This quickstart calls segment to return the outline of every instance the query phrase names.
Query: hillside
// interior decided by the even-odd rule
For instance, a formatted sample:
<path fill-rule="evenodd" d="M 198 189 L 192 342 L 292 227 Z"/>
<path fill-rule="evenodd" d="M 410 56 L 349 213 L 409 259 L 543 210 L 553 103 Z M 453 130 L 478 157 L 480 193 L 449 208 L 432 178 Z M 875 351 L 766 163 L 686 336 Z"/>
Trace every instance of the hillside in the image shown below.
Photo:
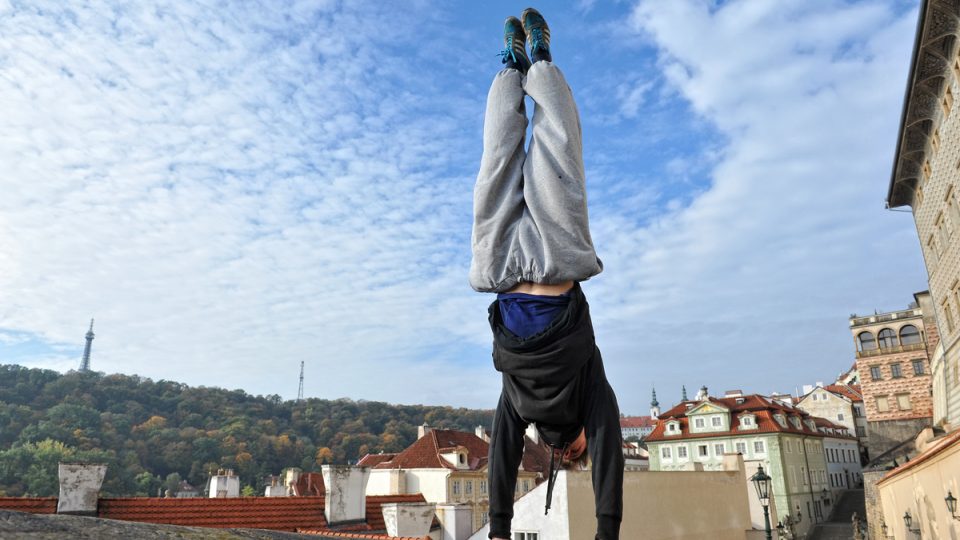
<path fill-rule="evenodd" d="M 104 496 L 156 496 L 158 489 L 177 486 L 182 478 L 202 489 L 210 472 L 222 467 L 235 469 L 248 493 L 262 493 L 265 477 L 290 466 L 317 471 L 320 464 L 353 462 L 367 452 L 397 452 L 415 440 L 419 424 L 472 431 L 475 426 L 492 424 L 492 411 L 347 400 L 306 399 L 302 402 L 284 401 L 278 396 L 253 396 L 238 390 L 189 386 L 171 381 L 154 381 L 136 376 L 73 372 L 65 373 L 0 364 L 0 495 L 56 496 L 58 489 L 56 466 L 60 460 L 92 460 L 109 464 L 103 491 Z"/>

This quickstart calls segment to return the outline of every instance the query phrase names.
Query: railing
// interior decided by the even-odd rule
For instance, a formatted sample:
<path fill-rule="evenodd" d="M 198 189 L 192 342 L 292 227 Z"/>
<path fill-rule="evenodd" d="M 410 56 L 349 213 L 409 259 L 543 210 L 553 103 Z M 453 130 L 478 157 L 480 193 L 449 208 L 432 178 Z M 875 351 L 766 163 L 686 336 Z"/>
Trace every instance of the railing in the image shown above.
<path fill-rule="evenodd" d="M 922 315 L 921 309 L 909 309 L 899 311 L 862 317 L 851 317 L 850 322 L 851 327 L 884 322 L 912 317 L 918 317 Z"/>
<path fill-rule="evenodd" d="M 867 350 L 857 352 L 857 358 L 863 358 L 898 353 L 916 351 L 925 349 L 925 344 L 922 342 L 910 344 L 893 346 L 895 347 L 878 348 Z"/>

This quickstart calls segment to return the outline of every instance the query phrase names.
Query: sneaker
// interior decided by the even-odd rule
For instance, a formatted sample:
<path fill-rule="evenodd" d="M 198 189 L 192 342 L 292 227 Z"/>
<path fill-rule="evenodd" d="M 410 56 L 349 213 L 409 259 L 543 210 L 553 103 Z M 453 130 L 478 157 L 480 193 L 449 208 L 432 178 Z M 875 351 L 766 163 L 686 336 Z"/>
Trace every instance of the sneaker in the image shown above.
<path fill-rule="evenodd" d="M 525 49 L 526 35 L 520 20 L 511 16 L 506 19 L 504 25 L 504 49 L 499 52 L 502 62 L 508 68 L 512 68 L 516 69 L 522 73 L 526 73 L 531 64 L 530 60 Z"/>
<path fill-rule="evenodd" d="M 552 61 L 549 47 L 550 41 L 550 29 L 542 15 L 535 8 L 528 8 L 522 12 L 521 17 L 523 28 L 530 43 L 530 49 L 532 61 L 536 62 L 541 60 Z"/>

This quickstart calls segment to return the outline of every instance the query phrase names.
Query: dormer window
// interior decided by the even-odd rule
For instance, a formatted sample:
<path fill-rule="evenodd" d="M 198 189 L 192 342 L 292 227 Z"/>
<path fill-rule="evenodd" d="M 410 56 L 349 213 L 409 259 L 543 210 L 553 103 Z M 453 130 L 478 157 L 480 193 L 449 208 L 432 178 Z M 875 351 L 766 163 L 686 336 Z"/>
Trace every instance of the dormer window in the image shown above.
<path fill-rule="evenodd" d="M 742 404 L 745 403 L 745 398 L 741 397 L 737 397 L 736 399 L 736 403 L 738 404 Z"/>
<path fill-rule="evenodd" d="M 811 420 L 806 420 L 805 424 L 810 430 L 815 432 L 817 431 L 815 423 Z"/>
<path fill-rule="evenodd" d="M 787 427 L 786 424 L 786 420 L 784 415 L 782 414 L 775 414 L 775 419 L 780 426 L 783 427 Z"/>
<path fill-rule="evenodd" d="M 752 415 L 745 415 L 740 417 L 740 425 L 741 429 L 756 429 L 756 418 Z"/>
<path fill-rule="evenodd" d="M 679 423 L 675 421 L 666 423 L 666 433 L 672 435 L 680 434 Z"/>
<path fill-rule="evenodd" d="M 802 429 L 800 425 L 800 421 L 799 418 L 795 417 L 791 417 L 790 420 L 795 429 Z"/>

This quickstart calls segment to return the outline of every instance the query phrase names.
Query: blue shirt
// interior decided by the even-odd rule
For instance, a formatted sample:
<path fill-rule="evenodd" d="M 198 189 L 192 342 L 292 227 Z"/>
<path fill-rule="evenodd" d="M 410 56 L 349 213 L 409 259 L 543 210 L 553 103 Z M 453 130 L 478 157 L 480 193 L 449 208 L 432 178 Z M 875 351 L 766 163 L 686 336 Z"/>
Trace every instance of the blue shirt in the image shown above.
<path fill-rule="evenodd" d="M 528 338 L 541 332 L 549 326 L 557 316 L 565 310 L 570 300 L 569 292 L 559 296 L 524 294 L 526 293 L 500 293 L 497 297 L 500 311 L 504 326 L 514 334 L 523 339 Z"/>

